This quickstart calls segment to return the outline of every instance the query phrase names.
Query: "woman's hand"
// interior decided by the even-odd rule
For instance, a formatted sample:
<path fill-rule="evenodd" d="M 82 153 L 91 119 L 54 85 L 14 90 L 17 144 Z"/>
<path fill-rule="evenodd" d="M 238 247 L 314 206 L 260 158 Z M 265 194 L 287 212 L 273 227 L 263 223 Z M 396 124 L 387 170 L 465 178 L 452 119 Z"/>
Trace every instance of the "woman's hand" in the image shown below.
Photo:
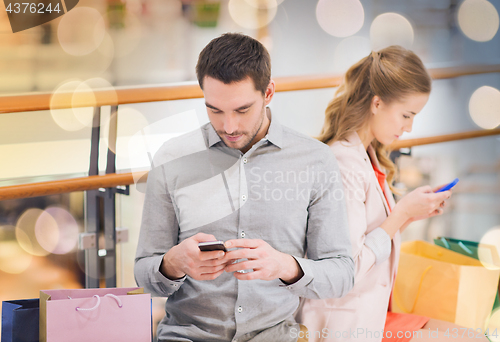
<path fill-rule="evenodd" d="M 451 190 L 438 193 L 434 193 L 443 186 L 440 186 L 433 189 L 429 186 L 424 186 L 416 189 L 406 195 L 397 203 L 392 212 L 384 222 L 379 226 L 386 231 L 392 239 L 398 230 L 403 231 L 411 222 L 431 217 L 442 214 L 445 204 L 445 200 L 451 198 Z"/>
<path fill-rule="evenodd" d="M 416 189 L 409 193 L 400 200 L 395 207 L 394 210 L 399 212 L 407 218 L 407 220 L 415 221 L 431 217 L 442 214 L 445 203 L 445 200 L 451 198 L 451 190 L 438 193 L 433 192 L 442 187 L 440 186 L 433 189 L 429 186 L 423 186 Z"/>

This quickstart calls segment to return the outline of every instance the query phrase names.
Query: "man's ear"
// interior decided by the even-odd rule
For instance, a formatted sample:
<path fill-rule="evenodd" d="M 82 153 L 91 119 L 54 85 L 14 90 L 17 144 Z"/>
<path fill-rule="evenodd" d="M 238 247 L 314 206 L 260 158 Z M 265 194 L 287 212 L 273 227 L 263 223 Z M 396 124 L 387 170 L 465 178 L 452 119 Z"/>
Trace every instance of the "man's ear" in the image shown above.
<path fill-rule="evenodd" d="M 382 100 L 376 95 L 374 95 L 371 101 L 370 109 L 372 114 L 377 114 L 378 111 L 380 107 Z"/>
<path fill-rule="evenodd" d="M 274 80 L 271 79 L 267 87 L 264 95 L 265 97 L 265 105 L 267 106 L 271 101 L 275 93 L 275 84 Z"/>

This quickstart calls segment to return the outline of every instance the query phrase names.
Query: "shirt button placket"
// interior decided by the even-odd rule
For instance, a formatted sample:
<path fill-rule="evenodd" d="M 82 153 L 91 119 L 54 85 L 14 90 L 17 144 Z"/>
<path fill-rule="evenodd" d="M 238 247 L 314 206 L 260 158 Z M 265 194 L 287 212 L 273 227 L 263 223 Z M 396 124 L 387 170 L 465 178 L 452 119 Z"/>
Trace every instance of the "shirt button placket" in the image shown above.
<path fill-rule="evenodd" d="M 242 206 L 245 202 L 246 202 L 248 197 L 246 192 L 245 188 L 242 183 L 241 174 L 240 176 L 240 189 L 243 192 L 240 197 L 241 202 L 240 202 Z M 244 156 L 241 159 L 241 161 L 242 165 L 240 166 L 242 171 L 244 170 L 244 164 L 247 164 L 248 160 L 248 158 Z"/>

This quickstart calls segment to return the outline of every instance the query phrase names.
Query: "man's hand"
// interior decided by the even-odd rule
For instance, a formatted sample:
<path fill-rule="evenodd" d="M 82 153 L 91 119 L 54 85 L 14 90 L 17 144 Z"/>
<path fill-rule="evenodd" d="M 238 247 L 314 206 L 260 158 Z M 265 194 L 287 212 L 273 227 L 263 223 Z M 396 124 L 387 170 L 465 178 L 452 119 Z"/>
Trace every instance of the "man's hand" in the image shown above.
<path fill-rule="evenodd" d="M 231 248 L 242 248 L 226 252 L 225 260 L 231 262 L 225 268 L 225 272 L 234 272 L 233 275 L 240 280 L 248 280 L 259 279 L 268 281 L 279 278 L 284 282 L 290 284 L 299 280 L 303 275 L 303 271 L 295 259 L 290 255 L 277 251 L 264 241 L 259 239 L 237 239 L 225 241 L 226 249 Z M 240 273 L 236 271 L 253 269 L 253 272 L 245 273 Z M 239 259 L 248 259 L 248 260 L 235 263 L 231 263 Z"/>
<path fill-rule="evenodd" d="M 227 261 L 224 257 L 225 253 L 222 251 L 200 251 L 197 243 L 217 240 L 214 236 L 202 233 L 199 233 L 183 241 L 179 244 L 173 247 L 164 255 L 162 264 L 160 268 L 161 273 L 171 280 L 179 279 L 186 275 L 197 280 L 213 280 L 223 273 L 226 265 Z"/>

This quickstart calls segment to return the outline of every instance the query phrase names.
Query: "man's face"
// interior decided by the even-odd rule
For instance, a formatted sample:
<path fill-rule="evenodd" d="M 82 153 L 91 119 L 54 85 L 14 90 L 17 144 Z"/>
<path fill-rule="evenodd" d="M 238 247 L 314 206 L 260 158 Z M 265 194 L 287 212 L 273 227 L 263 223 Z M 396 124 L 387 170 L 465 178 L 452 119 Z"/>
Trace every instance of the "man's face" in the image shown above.
<path fill-rule="evenodd" d="M 253 80 L 249 77 L 242 81 L 229 84 L 225 84 L 220 81 L 210 77 L 205 77 L 203 84 L 203 90 L 209 119 L 216 132 L 226 145 L 231 148 L 238 149 L 244 153 L 250 149 L 255 143 L 264 137 L 267 132 L 270 123 L 269 119 L 265 113 L 265 107 L 271 100 L 274 93 L 274 83 L 272 80 L 264 96 L 261 92 L 255 89 Z"/>

